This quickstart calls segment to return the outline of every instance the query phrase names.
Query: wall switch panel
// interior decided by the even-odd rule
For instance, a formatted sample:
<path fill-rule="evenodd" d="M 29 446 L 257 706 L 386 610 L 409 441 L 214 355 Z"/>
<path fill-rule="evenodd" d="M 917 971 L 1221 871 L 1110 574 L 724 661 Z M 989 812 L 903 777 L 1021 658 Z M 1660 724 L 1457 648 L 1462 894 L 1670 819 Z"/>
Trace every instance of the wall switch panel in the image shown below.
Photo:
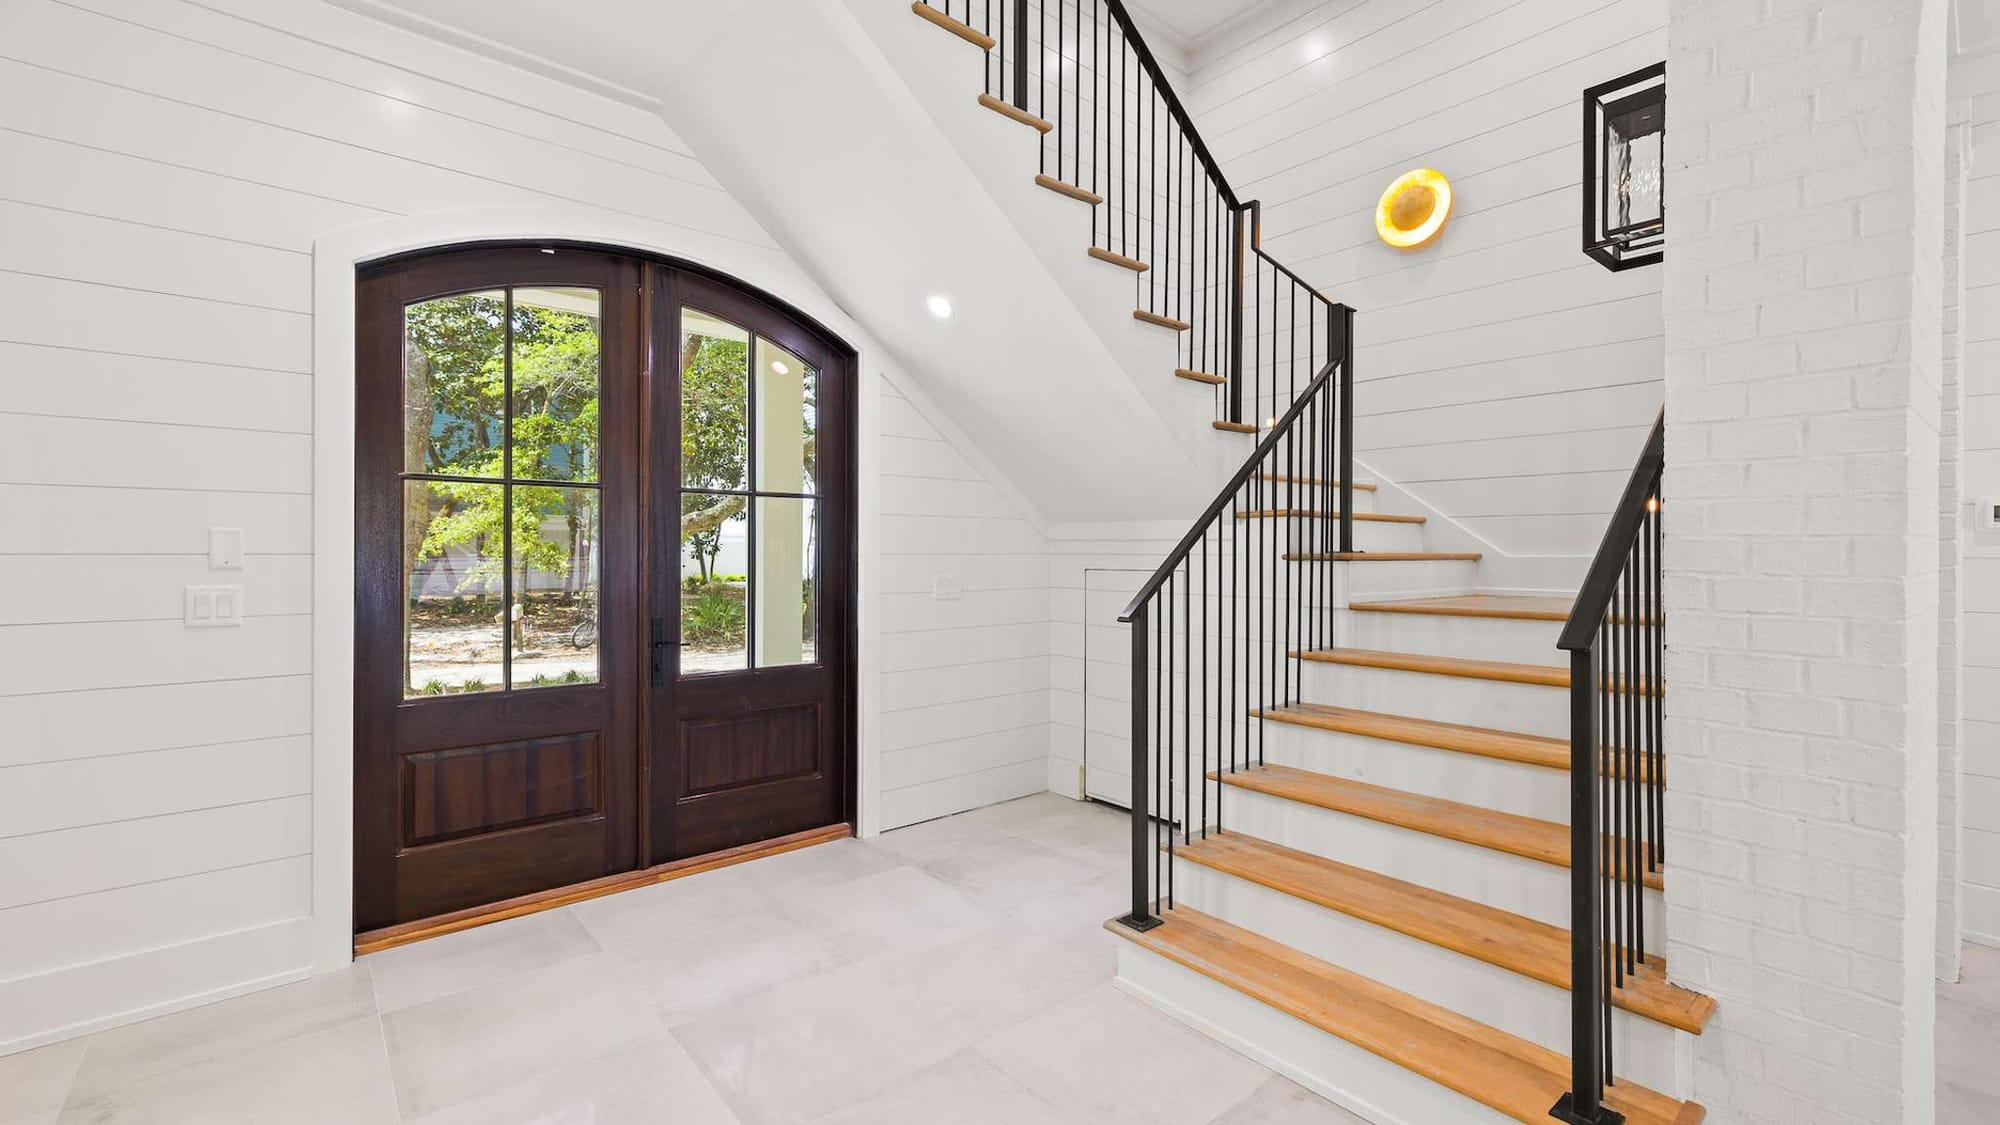
<path fill-rule="evenodd" d="M 2000 497 L 1980 497 L 1976 502 L 1976 525 L 1980 530 L 1989 531 L 2000 530 Z"/>
<path fill-rule="evenodd" d="M 242 528 L 212 527 L 209 531 L 209 567 L 213 569 L 241 569 L 244 565 L 244 533 Z"/>
<path fill-rule="evenodd" d="M 190 628 L 240 627 L 243 617 L 243 587 L 239 585 L 191 585 L 184 588 L 184 624 Z"/>
<path fill-rule="evenodd" d="M 955 575 L 937 575 L 933 581 L 933 601 L 952 601 L 961 600 L 963 596 L 962 577 Z"/>

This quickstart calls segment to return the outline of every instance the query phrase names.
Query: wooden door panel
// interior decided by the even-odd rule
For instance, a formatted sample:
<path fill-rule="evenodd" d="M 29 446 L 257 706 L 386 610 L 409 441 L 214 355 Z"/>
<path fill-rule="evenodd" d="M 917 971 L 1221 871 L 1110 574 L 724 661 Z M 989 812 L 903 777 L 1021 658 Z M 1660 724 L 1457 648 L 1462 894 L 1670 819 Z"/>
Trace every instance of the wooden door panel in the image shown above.
<path fill-rule="evenodd" d="M 405 920 L 420 919 L 544 890 L 591 880 L 632 865 L 607 870 L 606 855 L 616 854 L 630 837 L 614 838 L 615 821 L 601 814 L 569 820 L 525 826 L 401 850 L 396 859 L 393 912 Z"/>
<path fill-rule="evenodd" d="M 820 705 L 814 701 L 713 716 L 681 719 L 683 798 L 747 786 L 808 777 L 821 772 Z"/>
<path fill-rule="evenodd" d="M 673 641 L 685 593 L 679 532 L 683 493 L 714 495 L 716 485 L 685 480 L 679 454 L 684 447 L 678 381 L 657 380 L 650 417 L 660 440 L 650 466 L 654 604 L 669 648 L 654 682 L 650 756 L 653 863 L 665 862 L 852 819 L 852 622 L 853 494 L 851 351 L 772 301 L 714 280 L 682 275 L 655 289 L 654 323 L 673 327 L 675 343 L 685 308 L 699 312 L 705 335 L 720 321 L 744 334 L 752 388 L 762 388 L 760 369 L 790 376 L 801 361 L 814 373 L 811 414 L 802 414 L 790 384 L 771 381 L 773 430 L 759 430 L 764 389 L 750 392 L 749 459 L 745 507 L 751 514 L 744 599 L 753 610 L 743 658 L 751 668 L 702 672 Z M 764 519 L 795 519 L 802 514 L 817 520 L 817 542 L 806 552 L 794 538 L 787 561 L 758 555 Z M 796 600 L 810 590 L 805 651 L 795 633 L 787 643 L 755 629 L 756 614 Z M 656 348 L 658 375 L 694 353 L 683 348 Z M 759 444 L 768 432 L 776 451 L 759 461 Z M 799 483 L 802 452 L 812 477 Z M 771 640 L 770 668 L 760 650 Z M 804 424 L 810 444 L 791 428 Z"/>
<path fill-rule="evenodd" d="M 599 731 L 413 753 L 404 755 L 406 812 L 404 846 L 411 848 L 473 835 L 603 812 L 602 746 Z"/>
<path fill-rule="evenodd" d="M 641 863 L 638 734 L 641 701 L 640 466 L 643 268 L 634 260 L 583 248 L 495 247 L 426 253 L 363 268 L 357 284 L 355 911 L 357 929 L 370 930 L 627 870 Z M 535 614 L 554 605 L 598 626 L 596 638 L 571 645 L 572 630 Z M 595 398 L 579 351 L 561 345 L 595 339 Z M 431 535 L 438 529 L 475 537 L 446 553 L 433 551 Z M 568 337 L 537 336 L 559 322 L 570 324 Z M 551 654 L 578 671 L 550 675 Z M 559 431 L 561 440 L 539 445 L 529 437 Z M 484 518 L 496 498 L 507 514 Z M 491 385 L 495 361 L 505 380 Z"/>

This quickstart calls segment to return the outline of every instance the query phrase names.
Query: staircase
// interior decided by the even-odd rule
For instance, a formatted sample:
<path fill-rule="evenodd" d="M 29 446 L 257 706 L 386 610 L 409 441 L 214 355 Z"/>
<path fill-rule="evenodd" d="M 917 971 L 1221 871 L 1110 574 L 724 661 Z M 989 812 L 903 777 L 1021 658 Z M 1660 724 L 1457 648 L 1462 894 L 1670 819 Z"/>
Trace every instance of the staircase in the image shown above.
<path fill-rule="evenodd" d="M 1513 1121 L 1697 1125 L 1705 1111 L 1690 1100 L 1693 1047 L 1714 1003 L 1672 983 L 1662 949 L 1660 512 L 1661 436 L 1657 425 L 1577 598 L 1481 589 L 1479 553 L 1431 550 L 1424 517 L 1380 511 L 1352 463 L 1354 316 L 1262 252 L 1258 204 L 1236 197 L 1119 0 L 917 0 L 911 13 L 937 30 L 937 51 L 969 51 L 983 72 L 965 96 L 1042 139 L 1034 185 L 1089 212 L 1088 240 L 1071 249 L 1133 285 L 1131 321 L 1176 335 L 1176 361 L 1158 377 L 1209 399 L 1211 428 L 1255 444 L 1120 618 L 1131 625 L 1132 905 L 1106 927 L 1122 938 L 1119 982 L 1129 991 L 1375 1122 L 1420 1125 Z"/>

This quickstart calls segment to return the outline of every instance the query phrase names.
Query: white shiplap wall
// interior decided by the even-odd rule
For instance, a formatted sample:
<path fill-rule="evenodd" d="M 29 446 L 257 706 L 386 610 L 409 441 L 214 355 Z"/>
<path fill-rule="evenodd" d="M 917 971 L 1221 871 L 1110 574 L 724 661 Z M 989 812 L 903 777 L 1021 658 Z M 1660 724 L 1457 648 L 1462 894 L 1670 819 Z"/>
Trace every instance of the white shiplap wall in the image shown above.
<path fill-rule="evenodd" d="M 882 684 L 881 828 L 887 829 L 1045 790 L 1050 742 L 1050 598 L 1048 546 L 1038 518 L 946 434 L 950 422 L 886 380 L 882 388 L 881 531 Z M 939 601 L 933 584 L 939 576 L 957 578 L 962 595 Z"/>
<path fill-rule="evenodd" d="M 1980 498 L 2000 497 L 2000 52 L 1954 60 L 1951 77 L 1953 99 L 1970 99 L 1973 146 L 1964 214 L 1962 359 L 1960 376 L 1965 396 L 1960 428 L 1965 510 L 1963 567 L 1958 587 L 1963 616 L 1961 696 L 1964 715 L 1960 753 L 1963 773 L 1959 807 L 1963 824 L 1962 877 L 1962 919 L 1966 938 L 2000 946 L 2000 532 L 1978 530 L 1969 506 Z"/>
<path fill-rule="evenodd" d="M 1185 101 L 1240 195 L 1265 202 L 1265 249 L 1329 295 L 1357 307 L 1357 450 L 1368 466 L 1511 555 L 1587 555 L 1594 551 L 1612 505 L 1661 402 L 1662 350 L 1658 268 L 1609 273 L 1579 250 L 1579 106 L 1582 89 L 1665 57 L 1663 0 L 1284 0 L 1232 25 L 1197 49 Z M 1372 232 L 1375 201 L 1395 175 L 1418 165 L 1436 167 L 1454 181 L 1455 215 L 1438 243 L 1409 255 L 1383 246 Z"/>
<path fill-rule="evenodd" d="M 835 310 L 656 115 L 307 0 L 12 0 L 0 7 L 0 493 L 9 533 L 0 543 L 0 1052 L 298 974 L 308 965 L 310 886 L 313 244 L 331 232 L 405 215 L 557 207 L 603 214 L 665 246 L 723 247 L 749 280 Z M 880 477 L 862 486 L 883 498 L 881 602 L 862 609 L 886 622 L 881 730 L 884 824 L 1040 789 L 1046 709 L 1046 591 L 1006 587 L 1017 574 L 1039 586 L 1036 536 L 999 509 L 958 448 L 886 391 Z M 186 631 L 180 623 L 183 584 L 242 580 L 250 616 L 241 630 Z M 916 604 L 925 568 L 962 555 L 967 598 L 944 609 Z M 247 568 L 219 576 L 206 570 L 207 527 L 245 528 Z M 866 369 L 894 372 L 856 328 Z M 988 568 L 987 549 L 1017 551 L 1017 568 Z"/>

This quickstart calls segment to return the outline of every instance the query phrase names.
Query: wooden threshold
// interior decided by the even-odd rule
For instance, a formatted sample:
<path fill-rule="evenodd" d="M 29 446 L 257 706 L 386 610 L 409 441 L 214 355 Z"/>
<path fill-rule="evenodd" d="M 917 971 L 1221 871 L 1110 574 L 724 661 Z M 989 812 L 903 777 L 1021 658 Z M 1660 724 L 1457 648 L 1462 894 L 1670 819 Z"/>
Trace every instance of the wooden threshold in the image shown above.
<path fill-rule="evenodd" d="M 980 104 L 1013 120 L 1034 128 L 1043 135 L 1049 133 L 1054 128 L 1051 123 L 990 94 L 980 94 L 977 99 Z"/>
<path fill-rule="evenodd" d="M 1224 784 L 1259 793 L 1565 868 L 1570 865 L 1570 833 L 1567 825 L 1284 766 L 1269 764 L 1209 776 Z M 1644 885 L 1657 890 L 1664 886 L 1661 872 L 1644 872 Z M 1614 855 L 1627 854 L 1623 841 L 1614 841 Z"/>
<path fill-rule="evenodd" d="M 1037 174 L 1034 182 L 1038 185 L 1072 199 L 1095 205 L 1102 203 L 1102 197 L 1083 188 L 1044 174 Z"/>
<path fill-rule="evenodd" d="M 1331 648 L 1323 650 L 1291 653 L 1296 657 L 1316 662 L 1561 688 L 1569 688 L 1571 679 L 1568 667 L 1352 648 Z M 1606 688 L 1623 693 L 1627 682 L 1622 676 L 1606 680 Z M 1651 679 L 1636 680 L 1643 694 L 1654 695 L 1655 691 Z"/>
<path fill-rule="evenodd" d="M 1288 553 L 1284 555 L 1285 561 L 1410 562 L 1443 561 L 1479 561 L 1484 555 L 1476 552 L 1370 552 L 1362 551 L 1336 552 L 1302 554 Z"/>
<path fill-rule="evenodd" d="M 1567 991 L 1571 988 L 1571 930 L 1238 832 L 1217 832 L 1174 849 L 1177 857 Z M 1667 982 L 1664 963 L 1650 957 L 1611 994 L 1617 1007 L 1678 1030 L 1700 1035 L 1716 1006 L 1711 998 Z"/>
<path fill-rule="evenodd" d="M 1450 616 L 1549 622 L 1567 622 L 1574 599 L 1560 596 L 1472 594 L 1437 597 L 1357 602 L 1350 602 L 1350 610 L 1365 612 Z"/>
<path fill-rule="evenodd" d="M 1187 322 L 1153 313 L 1145 310 L 1134 310 L 1133 315 L 1134 319 L 1142 322 L 1177 331 L 1187 331 L 1191 325 Z"/>
<path fill-rule="evenodd" d="M 937 26 L 987 51 L 991 51 L 997 44 L 997 39 L 978 31 L 966 24 L 919 0 L 915 0 L 910 7 L 915 14 Z"/>
<path fill-rule="evenodd" d="M 1087 252 L 1089 256 L 1097 260 L 1122 267 L 1137 272 L 1147 272 L 1151 266 L 1143 261 L 1096 246 L 1090 246 Z"/>
<path fill-rule="evenodd" d="M 1174 372 L 1175 377 L 1182 379 L 1210 385 L 1223 385 L 1227 380 L 1222 376 L 1186 368 L 1176 368 Z"/>
<path fill-rule="evenodd" d="M 772 839 L 521 896 L 485 905 L 356 934 L 353 954 L 360 956 L 516 917 L 528 915 L 632 889 L 660 883 L 852 836 L 852 826 L 844 823 L 806 830 Z"/>
<path fill-rule="evenodd" d="M 1550 1108 L 1570 1086 L 1570 1062 L 1565 1056 L 1187 907 L 1161 911 L 1162 925 L 1141 933 L 1111 919 L 1105 929 L 1175 963 L 1527 1125 L 1548 1122 Z M 1622 1079 L 1606 1090 L 1606 1104 L 1623 1114 L 1630 1125 L 1700 1125 L 1705 1113 L 1698 1103 L 1680 1101 Z"/>
<path fill-rule="evenodd" d="M 1258 432 L 1257 427 L 1252 424 L 1217 420 L 1212 423 L 1212 427 L 1218 430 L 1233 433 L 1254 435 Z"/>
<path fill-rule="evenodd" d="M 1300 509 L 1260 509 L 1239 511 L 1235 514 L 1238 519 L 1297 518 L 1308 519 L 1317 518 L 1338 519 L 1342 513 Z M 1411 524 L 1422 524 L 1428 521 L 1426 516 L 1390 513 L 1364 513 L 1358 512 L 1353 514 L 1353 519 L 1360 521 Z"/>

